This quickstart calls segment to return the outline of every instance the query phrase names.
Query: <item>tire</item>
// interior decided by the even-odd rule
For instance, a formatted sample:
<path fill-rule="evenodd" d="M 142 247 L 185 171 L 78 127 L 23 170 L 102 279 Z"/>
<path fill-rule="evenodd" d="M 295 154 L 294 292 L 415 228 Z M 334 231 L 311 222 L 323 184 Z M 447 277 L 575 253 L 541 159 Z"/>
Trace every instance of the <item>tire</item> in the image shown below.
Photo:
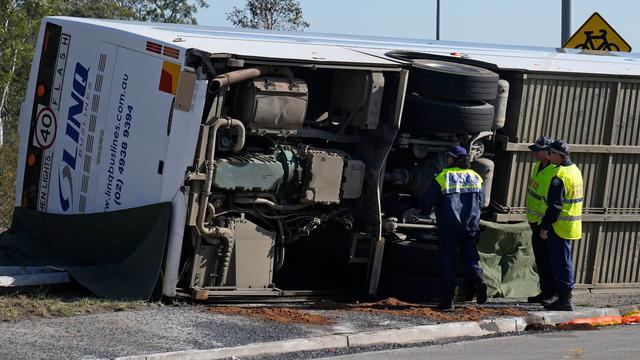
<path fill-rule="evenodd" d="M 427 96 L 461 100 L 486 101 L 496 99 L 498 88 L 499 75 L 487 69 L 469 65 L 442 61 L 420 59 L 413 61 L 408 84 L 409 93 L 414 92 Z"/>
<path fill-rule="evenodd" d="M 440 130 L 471 134 L 479 133 L 483 131 L 490 131 L 492 127 L 494 118 L 494 106 L 483 102 L 448 102 L 411 95 L 410 94 L 405 101 L 402 123 L 407 129 L 420 131 L 427 130 Z"/>
<path fill-rule="evenodd" d="M 439 264 L 436 245 L 427 244 L 411 241 L 401 241 L 397 242 L 392 242 L 385 251 L 385 259 L 388 260 L 385 265 L 400 271 L 412 273 L 420 275 L 439 275 Z"/>
<path fill-rule="evenodd" d="M 416 302 L 422 302 L 437 301 L 442 295 L 442 281 L 440 277 L 436 275 L 423 275 L 405 272 L 401 270 L 393 269 L 385 269 L 381 275 L 380 294 L 384 297 L 392 297 L 403 301 Z"/>

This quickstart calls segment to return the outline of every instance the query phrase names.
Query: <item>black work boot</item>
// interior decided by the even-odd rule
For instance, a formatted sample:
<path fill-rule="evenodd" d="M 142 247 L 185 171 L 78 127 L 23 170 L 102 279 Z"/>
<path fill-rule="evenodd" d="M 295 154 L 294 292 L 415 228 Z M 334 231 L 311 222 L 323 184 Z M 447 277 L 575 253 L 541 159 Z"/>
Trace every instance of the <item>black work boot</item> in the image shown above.
<path fill-rule="evenodd" d="M 571 291 L 564 291 L 559 293 L 559 296 L 557 300 L 551 303 L 544 305 L 545 310 L 560 311 L 573 311 L 573 307 L 571 302 L 572 296 Z"/>
<path fill-rule="evenodd" d="M 437 306 L 436 305 L 436 310 L 447 311 L 453 311 L 454 309 L 454 304 L 455 288 L 451 289 L 450 287 L 445 287 L 442 293 L 442 296 Z"/>
<path fill-rule="evenodd" d="M 550 302 L 551 302 L 554 296 L 541 292 L 541 293 L 537 295 L 532 297 L 528 297 L 527 300 L 528 303 L 539 303 L 545 305 Z"/>
<path fill-rule="evenodd" d="M 444 296 L 440 301 L 436 307 L 436 310 L 445 311 L 453 311 L 454 309 L 453 297 L 449 296 Z"/>
<path fill-rule="evenodd" d="M 461 301 L 467 302 L 471 302 L 475 298 L 476 292 L 475 279 L 473 278 L 466 278 L 465 281 L 464 292 L 464 296 Z"/>
<path fill-rule="evenodd" d="M 475 281 L 476 293 L 476 297 L 477 304 L 483 304 L 487 302 L 487 286 L 486 284 L 481 277 L 477 277 Z"/>

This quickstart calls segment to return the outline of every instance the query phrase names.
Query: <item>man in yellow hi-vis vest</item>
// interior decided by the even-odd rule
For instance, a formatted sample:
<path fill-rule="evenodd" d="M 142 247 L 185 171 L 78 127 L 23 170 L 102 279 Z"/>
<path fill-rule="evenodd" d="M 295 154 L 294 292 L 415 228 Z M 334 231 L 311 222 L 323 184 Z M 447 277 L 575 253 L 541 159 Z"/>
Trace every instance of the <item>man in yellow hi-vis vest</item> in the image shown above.
<path fill-rule="evenodd" d="M 540 239 L 539 234 L 541 220 L 547 208 L 546 202 L 546 198 L 550 183 L 555 173 L 555 165 L 551 164 L 549 158 L 549 145 L 554 141 L 546 136 L 540 136 L 529 148 L 533 153 L 535 159 L 536 159 L 528 186 L 526 197 L 526 216 L 532 230 L 532 246 L 539 278 L 540 289 L 541 291 L 538 295 L 528 298 L 528 303 L 543 303 L 550 302 L 556 293 L 547 244 L 545 240 Z"/>
<path fill-rule="evenodd" d="M 482 278 L 483 270 L 479 263 L 479 256 L 476 245 L 480 234 L 479 226 L 481 205 L 483 201 L 483 180 L 475 171 L 468 169 L 466 149 L 460 146 L 456 146 L 451 148 L 447 154 L 447 167 L 438 174 L 433 182 L 422 197 L 420 207 L 422 211 L 429 212 L 435 205 L 436 213 L 438 240 L 438 255 L 443 284 L 443 295 L 437 308 L 441 310 L 454 310 L 453 299 L 457 283 L 456 274 L 458 250 L 461 256 L 467 277 L 476 287 L 477 304 L 481 304 L 487 302 L 487 287 Z"/>
<path fill-rule="evenodd" d="M 552 178 L 547 195 L 547 208 L 541 222 L 540 228 L 540 238 L 547 241 L 558 299 L 552 303 L 545 305 L 545 309 L 549 310 L 572 311 L 571 294 L 574 284 L 574 275 L 571 250 L 571 242 L 580 239 L 582 234 L 581 226 L 583 198 L 583 185 L 582 174 L 575 164 L 569 159 L 569 146 L 562 140 L 558 140 L 549 145 L 550 155 L 550 160 L 556 167 L 556 175 Z"/>

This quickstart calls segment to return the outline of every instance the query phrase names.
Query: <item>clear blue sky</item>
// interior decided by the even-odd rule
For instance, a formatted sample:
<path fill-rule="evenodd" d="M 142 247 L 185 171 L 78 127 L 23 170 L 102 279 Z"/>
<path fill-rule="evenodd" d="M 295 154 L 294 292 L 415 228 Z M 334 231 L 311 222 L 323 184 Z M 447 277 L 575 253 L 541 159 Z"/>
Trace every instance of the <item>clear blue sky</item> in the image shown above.
<path fill-rule="evenodd" d="M 444 40 L 557 47 L 560 46 L 561 12 L 561 0 L 441 0 L 441 39 Z M 301 0 L 305 19 L 311 23 L 310 32 L 402 37 L 426 39 L 435 39 L 435 0 Z M 634 52 L 640 52 L 640 0 L 573 0 L 573 32 L 594 12 L 599 12 L 609 23 L 632 47 Z M 197 18 L 200 25 L 231 26 L 225 16 L 234 6 L 243 8 L 246 0 L 209 0 L 210 7 L 199 11 Z"/>

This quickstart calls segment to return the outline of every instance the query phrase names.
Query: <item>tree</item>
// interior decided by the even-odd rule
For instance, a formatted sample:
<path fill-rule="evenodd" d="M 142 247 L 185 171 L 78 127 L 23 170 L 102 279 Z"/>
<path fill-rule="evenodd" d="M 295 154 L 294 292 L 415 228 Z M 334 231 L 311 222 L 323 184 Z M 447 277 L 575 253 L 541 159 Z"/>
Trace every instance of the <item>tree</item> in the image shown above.
<path fill-rule="evenodd" d="M 24 94 L 29 73 L 30 65 L 39 26 L 40 19 L 48 14 L 55 1 L 21 0 L 0 0 L 0 147 L 4 144 L 7 132 L 16 131 L 20 105 Z"/>
<path fill-rule="evenodd" d="M 54 11 L 54 15 L 59 15 L 77 17 L 102 18 L 124 20 L 132 20 L 137 19 L 136 12 L 132 5 L 139 1 L 116 0 L 68 0 L 58 6 Z"/>
<path fill-rule="evenodd" d="M 148 0 L 142 1 L 130 0 L 128 1 L 134 10 L 137 20 L 167 23 L 198 24 L 195 15 L 199 8 L 208 8 L 208 0 L 194 0 L 192 5 L 188 0 Z"/>
<path fill-rule="evenodd" d="M 247 0 L 246 7 L 242 9 L 234 7 L 231 12 L 227 13 L 227 18 L 234 26 L 244 28 L 295 31 L 302 31 L 310 26 L 308 22 L 304 20 L 301 6 L 299 0 Z"/>

